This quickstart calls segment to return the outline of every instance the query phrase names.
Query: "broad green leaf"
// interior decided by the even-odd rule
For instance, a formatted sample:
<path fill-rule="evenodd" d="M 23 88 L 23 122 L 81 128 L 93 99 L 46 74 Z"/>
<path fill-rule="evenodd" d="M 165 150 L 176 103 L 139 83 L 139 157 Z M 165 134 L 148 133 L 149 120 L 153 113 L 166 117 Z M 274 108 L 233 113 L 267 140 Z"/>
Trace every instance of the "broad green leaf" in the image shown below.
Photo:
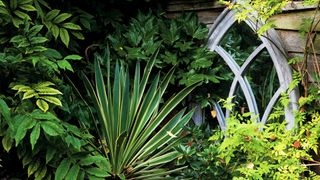
<path fill-rule="evenodd" d="M 5 4 L 0 0 L 0 6 L 5 6 Z"/>
<path fill-rule="evenodd" d="M 21 140 L 25 137 L 27 130 L 33 127 L 36 123 L 36 121 L 29 117 L 25 115 L 23 116 L 20 117 L 22 118 L 18 118 L 18 121 L 23 121 L 21 122 L 16 122 L 19 123 L 18 127 L 16 131 L 15 137 L 16 143 L 16 147 L 19 144 Z"/>
<path fill-rule="evenodd" d="M 35 144 L 36 144 L 38 139 L 40 135 L 40 126 L 41 125 L 37 124 L 36 125 L 33 129 L 30 135 L 30 143 L 32 147 L 32 151 L 34 148 Z"/>
<path fill-rule="evenodd" d="M 17 92 L 25 92 L 30 91 L 33 89 L 28 86 L 22 85 L 15 85 L 15 86 L 10 89 L 17 90 L 19 91 Z"/>
<path fill-rule="evenodd" d="M 68 172 L 71 164 L 71 160 L 66 158 L 64 159 L 63 159 L 57 168 L 56 172 L 55 173 L 55 178 L 53 179 L 57 180 L 61 180 L 64 179 Z"/>
<path fill-rule="evenodd" d="M 25 41 L 28 39 L 24 36 L 22 35 L 18 35 L 13 37 L 10 39 L 10 42 L 15 43 Z"/>
<path fill-rule="evenodd" d="M 32 37 L 36 35 L 42 30 L 43 26 L 44 25 L 37 25 L 33 26 L 32 28 L 29 28 L 31 29 L 27 32 L 29 37 Z"/>
<path fill-rule="evenodd" d="M 29 177 L 36 171 L 37 171 L 40 166 L 41 162 L 40 164 L 40 160 L 36 160 L 32 161 L 30 165 L 28 167 L 28 177 Z"/>
<path fill-rule="evenodd" d="M 29 4 L 33 2 L 33 0 L 19 0 L 19 5 Z"/>
<path fill-rule="evenodd" d="M 71 17 L 71 14 L 66 13 L 62 13 L 56 17 L 55 18 L 53 21 L 55 24 L 58 24 L 62 22 Z"/>
<path fill-rule="evenodd" d="M 10 0 L 10 7 L 12 10 L 16 9 L 18 4 L 18 0 Z"/>
<path fill-rule="evenodd" d="M 65 69 L 69 70 L 73 72 L 73 69 L 70 63 L 66 60 L 60 60 L 58 61 L 57 62 L 58 66 L 62 69 L 65 70 Z"/>
<path fill-rule="evenodd" d="M 56 116 L 49 112 L 42 112 L 41 110 L 37 109 L 33 111 L 30 115 L 33 119 L 44 120 L 48 120 L 58 122 L 60 121 Z"/>
<path fill-rule="evenodd" d="M 108 177 L 112 176 L 106 171 L 106 170 L 94 167 L 92 167 L 87 169 L 86 168 L 86 172 L 89 174 L 93 175 L 97 177 L 105 177 L 103 178 Z"/>
<path fill-rule="evenodd" d="M 5 8 L 0 6 L 0 14 L 2 14 L 10 16 L 10 15 L 9 11 Z"/>
<path fill-rule="evenodd" d="M 13 16 L 12 21 L 15 27 L 19 28 L 19 25 L 23 24 L 23 21 L 21 19 L 14 17 Z"/>
<path fill-rule="evenodd" d="M 10 137 L 8 131 L 2 139 L 2 145 L 5 151 L 8 152 L 9 152 L 12 146 L 13 142 L 12 138 Z"/>
<path fill-rule="evenodd" d="M 81 56 L 77 55 L 69 55 L 64 58 L 62 59 L 67 60 L 80 60 L 83 58 Z"/>
<path fill-rule="evenodd" d="M 80 160 L 79 164 L 83 166 L 87 166 L 98 163 L 104 159 L 106 158 L 102 156 L 87 156 L 87 157 Z"/>
<path fill-rule="evenodd" d="M 55 9 L 53 10 L 52 10 L 46 14 L 45 19 L 46 21 L 50 21 L 57 16 L 60 12 L 60 10 Z"/>
<path fill-rule="evenodd" d="M 35 46 L 31 48 L 30 47 L 30 51 L 35 52 L 42 52 L 47 50 L 47 48 L 43 46 Z"/>
<path fill-rule="evenodd" d="M 76 38 L 80 40 L 84 40 L 85 38 L 82 33 L 74 31 L 71 31 L 71 34 L 76 37 Z"/>
<path fill-rule="evenodd" d="M 23 4 L 25 5 L 20 5 L 19 8 L 26 11 L 37 11 L 37 9 L 33 6 L 29 4 Z"/>
<path fill-rule="evenodd" d="M 81 140 L 75 137 L 68 135 L 67 136 L 65 139 L 66 142 L 69 147 L 70 143 L 73 147 L 79 151 L 80 151 L 81 145 Z"/>
<path fill-rule="evenodd" d="M 56 25 L 52 25 L 51 30 L 52 33 L 55 39 L 57 39 L 59 35 L 60 31 L 58 26 Z"/>
<path fill-rule="evenodd" d="M 18 10 L 15 10 L 13 13 L 20 18 L 24 20 L 24 19 L 31 20 L 30 16 L 27 14 Z"/>
<path fill-rule="evenodd" d="M 37 93 L 33 90 L 28 90 L 30 91 L 26 91 L 23 95 L 22 101 L 23 100 L 28 99 L 33 97 L 37 95 Z"/>
<path fill-rule="evenodd" d="M 36 101 L 36 105 L 44 112 L 46 112 L 49 108 L 49 106 L 47 102 L 41 99 L 39 99 Z"/>
<path fill-rule="evenodd" d="M 0 112 L 1 114 L 7 122 L 11 120 L 10 109 L 4 100 L 0 98 Z"/>
<path fill-rule="evenodd" d="M 43 82 L 41 82 L 36 84 L 35 86 L 34 84 L 34 89 L 38 91 L 40 91 L 36 88 L 42 88 L 47 87 L 52 85 L 56 85 L 54 83 L 47 81 Z"/>
<path fill-rule="evenodd" d="M 37 93 L 40 95 L 62 95 L 62 92 L 54 88 L 48 87 L 41 87 L 35 86 L 34 89 L 39 92 Z"/>
<path fill-rule="evenodd" d="M 62 26 L 67 29 L 74 30 L 81 30 L 81 27 L 80 26 L 73 23 L 69 23 L 71 22 L 67 23 L 64 23 Z"/>
<path fill-rule="evenodd" d="M 80 166 L 76 164 L 74 164 L 70 169 L 68 173 L 65 178 L 67 180 L 76 180 L 78 176 L 80 170 Z"/>
<path fill-rule="evenodd" d="M 49 40 L 45 37 L 33 37 L 30 39 L 30 43 L 33 44 L 38 44 L 43 43 Z"/>
<path fill-rule="evenodd" d="M 51 136 L 57 136 L 62 134 L 63 132 L 64 134 L 64 129 L 59 125 L 53 122 L 47 121 L 43 121 L 42 123 L 41 121 L 41 126 L 45 133 Z"/>
<path fill-rule="evenodd" d="M 48 50 L 44 52 L 45 56 L 51 57 L 57 59 L 62 59 L 62 55 L 57 50 L 49 48 L 46 49 Z"/>
<path fill-rule="evenodd" d="M 60 38 L 62 41 L 66 46 L 67 47 L 68 47 L 70 39 L 69 34 L 67 30 L 63 28 L 60 28 L 59 35 L 60 33 Z"/>

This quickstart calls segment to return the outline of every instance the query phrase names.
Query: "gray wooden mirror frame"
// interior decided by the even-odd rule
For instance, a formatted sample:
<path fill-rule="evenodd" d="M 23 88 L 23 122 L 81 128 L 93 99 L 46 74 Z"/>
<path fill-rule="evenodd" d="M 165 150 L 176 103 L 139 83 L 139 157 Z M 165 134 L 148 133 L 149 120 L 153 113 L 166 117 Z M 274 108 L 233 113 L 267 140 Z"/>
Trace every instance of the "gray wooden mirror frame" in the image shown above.
<path fill-rule="evenodd" d="M 221 56 L 229 67 L 235 76 L 229 91 L 229 97 L 234 95 L 236 89 L 239 84 L 243 92 L 250 112 L 254 112 L 253 116 L 258 115 L 257 121 L 265 124 L 275 104 L 283 91 L 284 93 L 288 88 L 292 80 L 292 72 L 290 67 L 287 62 L 287 57 L 281 42 L 281 40 L 274 29 L 269 29 L 263 36 L 258 37 L 262 41 L 261 45 L 256 48 L 245 61 L 243 65 L 239 66 L 231 56 L 223 47 L 219 45 L 224 36 L 234 23 L 237 23 L 234 12 L 228 9 L 225 9 L 214 22 L 209 32 L 208 45 L 209 49 L 215 52 Z M 252 90 L 248 81 L 244 75 L 247 70 L 255 59 L 255 58 L 263 49 L 266 49 L 270 55 L 278 76 L 280 86 L 269 102 L 263 114 L 259 115 L 257 103 Z M 298 93 L 297 90 L 293 90 L 290 94 L 289 98 L 290 100 L 289 106 L 285 110 L 285 118 L 287 122 L 287 129 L 292 129 L 295 125 L 294 114 L 294 110 L 298 109 L 297 104 Z M 225 130 L 227 125 L 226 120 L 230 115 L 230 111 L 226 110 L 225 115 L 222 111 L 221 107 L 216 103 L 215 107 L 219 124 L 221 129 Z M 262 25 L 253 19 L 248 18 L 245 22 L 254 31 Z"/>

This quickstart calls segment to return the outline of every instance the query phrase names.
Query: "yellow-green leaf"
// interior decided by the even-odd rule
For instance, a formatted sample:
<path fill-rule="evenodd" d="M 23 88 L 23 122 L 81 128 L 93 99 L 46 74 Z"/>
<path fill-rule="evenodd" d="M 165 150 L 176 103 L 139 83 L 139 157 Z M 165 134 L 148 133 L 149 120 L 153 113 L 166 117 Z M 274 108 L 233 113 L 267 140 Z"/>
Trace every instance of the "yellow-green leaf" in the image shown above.
<path fill-rule="evenodd" d="M 5 4 L 0 0 L 0 6 L 5 6 Z"/>
<path fill-rule="evenodd" d="M 71 14 L 66 13 L 62 13 L 56 17 L 53 21 L 54 23 L 58 24 L 62 22 L 71 17 Z"/>
<path fill-rule="evenodd" d="M 64 28 L 72 30 L 81 30 L 81 27 L 80 26 L 73 23 L 69 23 L 71 22 L 67 23 L 64 23 L 63 26 Z"/>
<path fill-rule="evenodd" d="M 38 99 L 36 102 L 37 106 L 43 111 L 46 112 L 49 108 L 49 106 L 47 102 L 41 99 Z"/>
<path fill-rule="evenodd" d="M 37 95 L 39 93 L 37 93 L 32 89 L 33 90 L 29 90 L 24 93 L 22 100 L 31 98 Z"/>
<path fill-rule="evenodd" d="M 45 19 L 46 21 L 50 21 L 57 16 L 60 12 L 60 10 L 55 9 L 53 10 L 52 10 L 46 14 Z"/>
<path fill-rule="evenodd" d="M 32 151 L 33 150 L 36 143 L 40 135 L 40 126 L 38 123 L 33 129 L 30 135 L 30 143 L 32 147 Z"/>
<path fill-rule="evenodd" d="M 51 31 L 53 35 L 55 38 L 56 40 L 58 38 L 59 34 L 59 27 L 58 26 L 53 24 L 51 28 Z"/>
<path fill-rule="evenodd" d="M 18 10 L 15 10 L 13 13 L 20 18 L 24 20 L 24 19 L 31 20 L 30 16 L 27 14 Z"/>
<path fill-rule="evenodd" d="M 38 91 L 39 96 L 40 95 L 62 95 L 62 91 L 61 93 L 59 90 L 49 87 L 35 87 L 35 90 Z"/>
<path fill-rule="evenodd" d="M 36 84 L 35 87 L 36 88 L 40 87 L 38 88 L 42 87 L 45 87 L 53 85 L 56 85 L 54 83 L 47 81 L 43 82 L 41 82 Z"/>
<path fill-rule="evenodd" d="M 60 32 L 60 37 L 62 41 L 66 46 L 67 47 L 68 47 L 70 39 L 68 31 L 64 28 L 60 28 L 59 34 Z"/>
<path fill-rule="evenodd" d="M 82 33 L 74 31 L 71 31 L 71 34 L 75 36 L 77 39 L 84 40 L 85 39 Z"/>
<path fill-rule="evenodd" d="M 13 142 L 12 138 L 9 136 L 9 133 L 5 133 L 7 134 L 2 138 L 2 145 L 5 151 L 8 152 L 9 152 L 12 146 Z"/>
<path fill-rule="evenodd" d="M 25 4 L 18 7 L 21 9 L 27 11 L 37 11 L 37 9 L 33 6 L 29 4 Z"/>
<path fill-rule="evenodd" d="M 40 161 L 38 160 L 34 161 L 32 161 L 32 162 L 28 167 L 28 177 L 29 177 L 36 171 L 37 171 L 40 166 Z"/>
<path fill-rule="evenodd" d="M 62 106 L 62 105 L 61 101 L 57 98 L 52 96 L 42 96 L 41 98 L 46 101 L 56 105 L 58 106 Z"/>

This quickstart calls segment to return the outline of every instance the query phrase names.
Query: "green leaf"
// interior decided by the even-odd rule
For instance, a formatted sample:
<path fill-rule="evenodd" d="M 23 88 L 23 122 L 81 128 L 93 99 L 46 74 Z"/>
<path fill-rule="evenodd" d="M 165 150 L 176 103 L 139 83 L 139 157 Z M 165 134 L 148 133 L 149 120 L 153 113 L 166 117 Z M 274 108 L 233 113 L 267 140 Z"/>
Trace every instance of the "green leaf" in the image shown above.
<path fill-rule="evenodd" d="M 46 166 L 42 166 L 41 170 L 38 170 L 35 174 L 35 180 L 40 180 L 44 179 L 45 176 L 47 171 L 47 167 Z"/>
<path fill-rule="evenodd" d="M 46 164 L 48 164 L 54 157 L 57 152 L 57 150 L 53 147 L 49 147 L 48 149 L 47 147 L 46 156 Z"/>
<path fill-rule="evenodd" d="M 62 95 L 62 91 L 61 93 L 59 90 L 49 87 L 35 87 L 34 89 L 39 92 L 37 93 L 40 95 Z"/>
<path fill-rule="evenodd" d="M 10 40 L 10 42 L 15 43 L 26 41 L 27 41 L 27 38 L 25 36 L 21 35 L 19 35 L 12 37 Z"/>
<path fill-rule="evenodd" d="M 59 32 L 59 27 L 56 25 L 52 25 L 51 30 L 52 33 L 55 39 L 57 39 L 59 35 L 60 31 Z"/>
<path fill-rule="evenodd" d="M 85 38 L 82 33 L 73 31 L 71 31 L 71 34 L 76 37 L 76 38 L 80 40 L 84 40 Z"/>
<path fill-rule="evenodd" d="M 58 24 L 64 21 L 72 16 L 72 15 L 67 13 L 63 13 L 59 15 L 52 21 L 57 24 Z"/>
<path fill-rule="evenodd" d="M 41 126 L 45 133 L 51 136 L 57 136 L 62 134 L 63 132 L 64 134 L 64 129 L 60 126 L 57 124 L 53 122 L 47 121 L 43 121 L 45 122 L 41 122 Z"/>
<path fill-rule="evenodd" d="M 8 152 L 9 152 L 12 146 L 13 142 L 13 141 L 8 132 L 7 132 L 3 138 L 2 139 L 2 145 L 5 151 Z"/>
<path fill-rule="evenodd" d="M 89 174 L 93 175 L 97 177 L 109 177 L 111 176 L 106 170 L 94 167 L 86 169 L 86 172 Z"/>
<path fill-rule="evenodd" d="M 50 21 L 57 16 L 60 12 L 61 11 L 57 9 L 53 9 L 55 10 L 52 10 L 46 14 L 45 19 L 46 21 Z"/>
<path fill-rule="evenodd" d="M 5 4 L 0 0 L 0 6 L 5 6 Z"/>
<path fill-rule="evenodd" d="M 18 117 L 17 121 L 22 121 L 20 122 L 16 122 L 19 123 L 18 128 L 17 128 L 15 136 L 16 146 L 18 146 L 18 145 L 23 138 L 25 137 L 27 130 L 32 128 L 36 123 L 38 121 L 36 121 L 29 117 L 25 115 L 26 116 L 22 116 Z"/>
<path fill-rule="evenodd" d="M 67 30 L 63 28 L 60 28 L 59 34 L 60 32 L 60 38 L 62 41 L 66 46 L 67 47 L 68 47 L 70 39 L 69 34 Z"/>
<path fill-rule="evenodd" d="M 7 122 L 11 120 L 10 109 L 4 100 L 0 98 L 0 112 Z"/>
<path fill-rule="evenodd" d="M 34 149 L 34 145 L 35 145 L 40 135 L 40 126 L 41 125 L 37 124 L 36 125 L 33 129 L 30 135 L 30 143 L 32 147 L 32 151 Z"/>
<path fill-rule="evenodd" d="M 57 59 L 62 59 L 62 55 L 57 50 L 49 48 L 46 49 L 48 50 L 44 52 L 44 55 L 50 57 Z"/>
<path fill-rule="evenodd" d="M 80 166 L 76 164 L 74 164 L 70 169 L 68 173 L 65 178 L 67 180 L 76 180 L 80 171 Z"/>
<path fill-rule="evenodd" d="M 67 29 L 74 30 L 81 30 L 81 27 L 80 26 L 73 23 L 69 23 L 71 22 L 67 23 L 64 23 L 62 26 Z"/>
<path fill-rule="evenodd" d="M 32 28 L 29 28 L 31 29 L 27 32 L 29 37 L 32 37 L 36 35 L 42 30 L 43 26 L 44 25 L 37 25 L 33 26 Z"/>
<path fill-rule="evenodd" d="M 70 143 L 73 147 L 79 151 L 80 151 L 81 146 L 81 142 L 80 139 L 77 138 L 69 135 L 67 135 L 67 137 L 65 139 L 66 142 L 69 147 Z"/>
<path fill-rule="evenodd" d="M 22 99 L 23 100 L 31 98 L 37 95 L 37 93 L 33 90 L 29 90 L 25 92 Z"/>
<path fill-rule="evenodd" d="M 18 10 L 15 10 L 13 13 L 20 18 L 24 20 L 26 19 L 27 20 L 31 20 L 30 16 L 27 14 Z"/>
<path fill-rule="evenodd" d="M 40 166 L 41 162 L 40 164 L 40 160 L 36 160 L 32 161 L 30 165 L 28 167 L 28 177 L 29 177 L 36 171 L 37 171 Z"/>
<path fill-rule="evenodd" d="M 83 58 L 81 56 L 77 55 L 69 55 L 64 58 L 62 59 L 67 60 L 80 60 Z"/>
<path fill-rule="evenodd" d="M 48 103 L 41 99 L 39 99 L 36 101 L 36 105 L 44 112 L 46 112 L 49 108 L 49 107 Z"/>
<path fill-rule="evenodd" d="M 65 70 L 66 69 L 71 71 L 74 72 L 72 67 L 70 63 L 66 60 L 60 60 L 58 61 L 57 62 L 58 66 L 62 69 Z"/>
<path fill-rule="evenodd" d="M 47 87 L 52 85 L 56 85 L 54 83 L 47 81 L 43 82 L 41 82 L 36 84 L 34 87 L 35 90 L 40 91 L 36 88 L 42 88 Z"/>
<path fill-rule="evenodd" d="M 33 37 L 30 39 L 30 43 L 33 44 L 38 44 L 43 43 L 47 41 L 48 41 L 48 39 L 44 37 Z"/>
<path fill-rule="evenodd" d="M 25 5 L 20 5 L 19 8 L 26 11 L 37 11 L 37 9 L 33 6 L 29 4 L 23 4 Z"/>
<path fill-rule="evenodd" d="M 66 159 L 63 159 L 61 163 L 59 165 L 55 173 L 55 178 L 53 179 L 57 180 L 61 180 L 64 179 L 68 172 L 70 167 L 71 163 L 70 159 L 64 158 Z"/>

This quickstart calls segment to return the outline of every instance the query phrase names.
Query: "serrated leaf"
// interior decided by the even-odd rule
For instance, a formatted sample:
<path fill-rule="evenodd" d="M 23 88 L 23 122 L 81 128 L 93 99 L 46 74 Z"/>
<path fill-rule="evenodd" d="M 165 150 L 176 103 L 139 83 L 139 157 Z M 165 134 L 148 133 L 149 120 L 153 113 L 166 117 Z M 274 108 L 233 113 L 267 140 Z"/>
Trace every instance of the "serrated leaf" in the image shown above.
<path fill-rule="evenodd" d="M 67 29 L 74 30 L 82 30 L 80 26 L 70 22 L 66 23 L 65 22 L 62 26 Z"/>
<path fill-rule="evenodd" d="M 36 101 L 36 105 L 44 112 L 46 112 L 49 108 L 49 106 L 47 102 L 41 99 L 39 99 Z"/>
<path fill-rule="evenodd" d="M 34 145 L 36 144 L 38 139 L 40 135 L 40 126 L 38 123 L 33 129 L 30 135 L 30 143 L 32 147 L 32 151 L 34 149 Z"/>
<path fill-rule="evenodd" d="M 58 61 L 57 62 L 58 66 L 62 69 L 65 70 L 65 69 L 69 70 L 73 72 L 73 69 L 70 63 L 66 60 L 60 60 Z"/>
<path fill-rule="evenodd" d="M 46 14 L 45 19 L 46 21 L 50 21 L 57 16 L 60 12 L 61 11 L 57 9 L 53 9 L 55 10 L 52 10 Z"/>
<path fill-rule="evenodd" d="M 55 173 L 55 178 L 53 179 L 57 180 L 61 180 L 64 179 L 68 172 L 71 164 L 71 161 L 68 159 L 63 159 L 61 163 L 59 165 Z"/>
<path fill-rule="evenodd" d="M 86 172 L 89 174 L 93 175 L 97 177 L 107 177 L 111 176 L 108 172 L 103 169 L 98 168 L 94 167 L 86 169 Z"/>
<path fill-rule="evenodd" d="M 67 30 L 63 28 L 60 28 L 59 35 L 60 33 L 60 38 L 62 41 L 66 46 L 67 47 L 68 47 L 70 39 L 69 34 Z"/>
<path fill-rule="evenodd" d="M 81 56 L 77 55 L 69 55 L 63 58 L 65 60 L 80 60 L 83 58 Z"/>
<path fill-rule="evenodd" d="M 53 104 L 57 105 L 58 106 L 62 106 L 62 105 L 61 101 L 57 98 L 52 96 L 41 96 L 42 99 Z"/>
<path fill-rule="evenodd" d="M 47 121 L 43 121 L 45 122 L 41 122 L 41 126 L 45 133 L 51 136 L 56 136 L 61 135 L 64 131 L 61 126 L 60 126 L 57 124 L 53 122 Z"/>
<path fill-rule="evenodd" d="M 73 180 L 77 179 L 78 175 L 80 171 L 80 166 L 76 164 L 74 164 L 70 169 L 68 173 L 65 178 L 67 180 Z"/>
<path fill-rule="evenodd" d="M 62 13 L 56 17 L 53 21 L 54 23 L 58 24 L 64 21 L 72 16 L 71 14 L 67 13 Z"/>
<path fill-rule="evenodd" d="M 62 91 L 61 93 L 59 90 L 49 87 L 35 87 L 35 90 L 38 91 L 39 96 L 40 95 L 62 95 Z"/>
<path fill-rule="evenodd" d="M 37 11 L 37 9 L 33 6 L 29 4 L 23 4 L 25 5 L 20 5 L 19 8 L 26 11 Z"/>

